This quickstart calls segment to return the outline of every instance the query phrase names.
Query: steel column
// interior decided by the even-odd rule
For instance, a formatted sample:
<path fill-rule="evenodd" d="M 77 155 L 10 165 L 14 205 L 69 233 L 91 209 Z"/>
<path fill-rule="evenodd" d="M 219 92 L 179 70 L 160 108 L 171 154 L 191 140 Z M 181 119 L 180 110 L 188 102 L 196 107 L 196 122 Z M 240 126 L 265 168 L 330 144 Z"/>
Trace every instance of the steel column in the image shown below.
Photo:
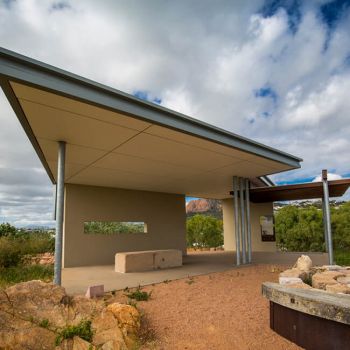
<path fill-rule="evenodd" d="M 331 223 L 330 212 L 329 197 L 329 193 L 327 177 L 327 170 L 323 170 L 322 172 L 323 192 L 324 194 L 323 199 L 324 197 L 325 214 L 326 214 L 324 218 L 326 221 L 326 232 L 327 236 L 328 246 L 329 264 L 331 265 L 334 263 L 333 256 L 333 245 L 332 240 Z"/>
<path fill-rule="evenodd" d="M 240 240 L 239 223 L 238 202 L 238 179 L 235 175 L 233 178 L 233 195 L 234 215 L 235 230 L 236 246 L 236 266 L 240 265 Z"/>
<path fill-rule="evenodd" d="M 55 243 L 55 253 L 54 276 L 54 284 L 61 285 L 62 256 L 63 225 L 64 213 L 64 190 L 65 168 L 65 161 L 66 143 L 62 141 L 59 141 L 58 156 L 57 180 L 56 193 L 56 220 Z"/>
<path fill-rule="evenodd" d="M 250 211 L 250 198 L 249 193 L 250 187 L 250 183 L 249 179 L 245 179 L 245 193 L 246 209 L 246 213 L 247 233 L 247 239 L 248 259 L 248 263 L 251 263 L 252 261 L 252 253 L 251 234 L 251 230 Z"/>
<path fill-rule="evenodd" d="M 326 248 L 326 252 L 328 252 L 329 251 L 328 246 L 328 241 L 327 230 L 326 217 L 325 204 L 323 196 L 321 199 L 322 205 L 322 213 L 324 232 L 324 237 Z"/>
<path fill-rule="evenodd" d="M 247 261 L 246 256 L 246 232 L 245 217 L 244 198 L 244 185 L 245 183 L 243 178 L 240 178 L 240 204 L 241 224 L 241 231 L 242 251 L 242 264 L 246 264 Z"/>

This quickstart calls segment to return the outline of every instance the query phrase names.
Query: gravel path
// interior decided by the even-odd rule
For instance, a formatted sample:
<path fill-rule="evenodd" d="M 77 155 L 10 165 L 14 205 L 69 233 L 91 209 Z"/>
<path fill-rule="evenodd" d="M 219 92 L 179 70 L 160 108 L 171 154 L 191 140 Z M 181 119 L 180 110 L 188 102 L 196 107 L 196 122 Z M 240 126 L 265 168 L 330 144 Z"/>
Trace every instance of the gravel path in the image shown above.
<path fill-rule="evenodd" d="M 168 350 L 185 349 L 207 350 L 216 349 L 223 350 L 246 349 L 291 350 L 300 348 L 271 331 L 269 327 L 269 309 L 268 302 L 261 294 L 261 283 L 265 281 L 277 281 L 279 270 L 284 268 L 273 265 L 258 265 L 234 269 L 224 272 L 173 281 L 145 287 L 144 290 L 152 291 L 152 299 L 146 302 L 139 302 L 138 306 L 145 314 L 151 328 L 156 332 L 156 342 L 151 346 L 147 346 L 142 349 L 164 349 Z"/>

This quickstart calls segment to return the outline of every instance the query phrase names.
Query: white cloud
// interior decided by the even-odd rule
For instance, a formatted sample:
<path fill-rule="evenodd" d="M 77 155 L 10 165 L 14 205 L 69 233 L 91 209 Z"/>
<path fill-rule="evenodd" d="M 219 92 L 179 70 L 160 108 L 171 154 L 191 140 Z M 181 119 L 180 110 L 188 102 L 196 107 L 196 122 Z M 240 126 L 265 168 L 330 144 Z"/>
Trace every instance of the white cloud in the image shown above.
<path fill-rule="evenodd" d="M 176 110 L 304 158 L 301 170 L 278 174 L 273 177 L 277 182 L 302 178 L 314 178 L 324 167 L 337 174 L 349 174 L 350 124 L 350 100 L 347 95 L 350 87 L 350 19 L 346 12 L 331 34 L 326 51 L 325 46 L 329 33 L 327 26 L 319 17 L 319 1 L 302 2 L 302 16 L 296 32 L 291 31 L 287 12 L 281 8 L 268 18 L 258 13 L 265 1 L 234 2 L 190 1 L 96 1 L 89 0 L 61 1 L 18 0 L 0 3 L 0 45 L 130 93 L 140 90 L 162 99 L 162 104 Z M 32 184 L 27 178 L 36 178 L 42 185 L 34 188 L 45 188 L 48 194 L 51 190 L 47 175 L 36 172 L 41 166 L 5 98 L 0 95 L 0 149 L 1 153 L 0 168 L 27 170 L 28 175 L 16 180 L 19 185 Z M 28 208 L 21 209 L 35 220 L 49 217 L 50 210 L 41 216 L 42 209 Z M 11 212 L 11 204 L 1 206 L 1 215 L 10 219 L 18 214 Z M 256 97 L 256 90 L 269 87 L 275 96 Z M 18 194 L 1 184 L 6 187 L 7 201 Z M 54 9 L 52 5 L 62 3 L 61 10 Z M 44 201 L 49 209 L 51 194 Z"/>
<path fill-rule="evenodd" d="M 342 179 L 342 176 L 341 175 L 332 173 L 328 173 L 327 178 L 329 180 L 337 180 Z M 322 177 L 323 176 L 319 175 L 313 179 L 312 182 L 318 182 L 322 181 Z"/>

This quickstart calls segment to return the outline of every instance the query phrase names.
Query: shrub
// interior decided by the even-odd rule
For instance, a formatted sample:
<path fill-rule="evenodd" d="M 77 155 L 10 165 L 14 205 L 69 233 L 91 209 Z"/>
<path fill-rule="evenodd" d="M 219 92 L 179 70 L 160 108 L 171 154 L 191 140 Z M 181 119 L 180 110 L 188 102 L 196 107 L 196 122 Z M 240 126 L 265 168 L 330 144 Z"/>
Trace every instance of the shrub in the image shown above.
<path fill-rule="evenodd" d="M 4 267 L 6 268 L 12 266 L 16 266 L 20 263 L 22 256 L 21 247 L 16 240 L 6 237 L 0 237 L 0 267 Z"/>
<path fill-rule="evenodd" d="M 83 320 L 77 325 L 69 325 L 64 328 L 58 332 L 55 343 L 58 347 L 64 339 L 71 339 L 75 337 L 73 336 L 77 336 L 89 342 L 91 342 L 92 341 L 93 333 L 91 326 L 91 321 L 89 320 Z"/>
<path fill-rule="evenodd" d="M 8 223 L 3 223 L 1 224 L 0 225 L 0 237 L 7 236 L 15 235 L 17 233 L 17 229 L 13 226 Z"/>
<path fill-rule="evenodd" d="M 140 286 L 135 291 L 127 294 L 125 295 L 131 299 L 134 299 L 138 301 L 146 301 L 150 299 L 152 292 L 147 293 L 146 291 L 142 291 Z"/>

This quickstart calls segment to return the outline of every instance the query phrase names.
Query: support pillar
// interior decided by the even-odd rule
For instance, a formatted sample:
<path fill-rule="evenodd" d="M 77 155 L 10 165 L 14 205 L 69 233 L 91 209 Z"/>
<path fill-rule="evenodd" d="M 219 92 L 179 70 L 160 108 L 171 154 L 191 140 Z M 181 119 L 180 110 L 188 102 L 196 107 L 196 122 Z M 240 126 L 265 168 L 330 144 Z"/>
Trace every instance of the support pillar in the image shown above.
<path fill-rule="evenodd" d="M 64 190 L 65 168 L 65 159 L 66 143 L 62 141 L 59 141 L 58 156 L 57 178 L 56 193 L 56 220 L 55 243 L 55 253 L 54 276 L 54 284 L 61 285 L 62 258 L 63 225 L 64 211 Z"/>
<path fill-rule="evenodd" d="M 250 197 L 249 193 L 250 187 L 250 183 L 249 179 L 245 179 L 245 195 L 246 211 L 246 215 L 247 235 L 247 241 L 248 259 L 248 263 L 252 263 L 252 251 L 251 234 L 251 230 L 250 211 Z"/>
<path fill-rule="evenodd" d="M 323 197 L 321 198 L 322 208 L 322 215 L 323 221 L 324 233 L 324 237 L 326 248 L 326 252 L 330 251 L 329 250 L 328 245 L 327 226 L 326 221 L 326 217 L 325 202 Z"/>
<path fill-rule="evenodd" d="M 239 223 L 238 202 L 238 179 L 235 175 L 233 178 L 233 196 L 234 216 L 235 229 L 236 247 L 236 265 L 239 266 L 240 264 L 240 240 Z"/>
<path fill-rule="evenodd" d="M 331 266 L 334 262 L 333 255 L 333 244 L 332 240 L 331 223 L 330 212 L 329 197 L 329 193 L 327 177 L 327 170 L 322 170 L 323 193 L 324 205 L 325 211 L 324 209 L 325 214 L 324 221 L 325 219 L 326 237 L 327 235 L 328 247 L 329 263 Z"/>
<path fill-rule="evenodd" d="M 240 201 L 241 227 L 241 231 L 242 251 L 242 260 L 243 264 L 246 264 L 247 260 L 246 241 L 246 225 L 245 209 L 244 196 L 244 192 L 245 182 L 243 178 L 240 178 Z"/>

